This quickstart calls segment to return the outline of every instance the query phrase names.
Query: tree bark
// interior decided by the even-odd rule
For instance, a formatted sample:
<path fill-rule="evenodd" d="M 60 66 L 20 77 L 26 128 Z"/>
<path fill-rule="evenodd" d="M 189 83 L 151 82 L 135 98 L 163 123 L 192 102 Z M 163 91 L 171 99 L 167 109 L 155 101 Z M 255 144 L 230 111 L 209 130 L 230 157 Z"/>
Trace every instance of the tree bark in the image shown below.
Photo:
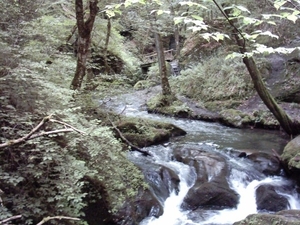
<path fill-rule="evenodd" d="M 89 3 L 89 15 L 86 21 L 84 21 L 84 13 L 83 4 L 82 0 L 76 0 L 75 2 L 76 18 L 79 37 L 78 38 L 77 64 L 76 70 L 71 85 L 71 89 L 75 90 L 80 89 L 84 77 L 86 73 L 86 64 L 89 53 L 89 49 L 91 42 L 91 34 L 98 9 L 97 5 L 98 1 L 99 0 L 90 0 Z"/>
<path fill-rule="evenodd" d="M 160 34 L 154 31 L 156 49 L 158 58 L 159 70 L 160 75 L 161 79 L 162 95 L 165 96 L 171 95 L 171 89 L 169 83 L 167 74 L 167 70 L 165 61 L 164 52 L 163 46 Z"/>

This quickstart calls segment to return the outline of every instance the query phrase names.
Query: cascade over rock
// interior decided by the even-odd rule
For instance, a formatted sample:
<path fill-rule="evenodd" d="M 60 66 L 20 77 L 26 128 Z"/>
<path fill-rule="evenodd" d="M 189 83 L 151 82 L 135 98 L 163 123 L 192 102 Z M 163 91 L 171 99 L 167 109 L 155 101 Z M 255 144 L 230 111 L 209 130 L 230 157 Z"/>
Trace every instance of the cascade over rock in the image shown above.
<path fill-rule="evenodd" d="M 172 191 L 178 192 L 179 191 L 178 187 L 180 180 L 177 174 L 169 168 L 159 165 L 154 165 L 154 164 L 146 170 L 142 171 L 144 172 L 145 179 L 147 182 L 151 187 L 156 195 L 156 198 L 162 203 L 169 197 Z"/>
<path fill-rule="evenodd" d="M 190 189 L 184 199 L 182 206 L 185 209 L 190 209 L 194 210 L 200 207 L 205 208 L 205 207 L 219 209 L 236 207 L 238 200 L 239 196 L 234 190 L 230 189 L 227 179 L 229 173 L 226 162 L 221 156 L 197 149 L 186 149 L 176 149 L 174 155 L 175 159 L 191 166 L 195 169 L 197 176 L 195 183 Z"/>

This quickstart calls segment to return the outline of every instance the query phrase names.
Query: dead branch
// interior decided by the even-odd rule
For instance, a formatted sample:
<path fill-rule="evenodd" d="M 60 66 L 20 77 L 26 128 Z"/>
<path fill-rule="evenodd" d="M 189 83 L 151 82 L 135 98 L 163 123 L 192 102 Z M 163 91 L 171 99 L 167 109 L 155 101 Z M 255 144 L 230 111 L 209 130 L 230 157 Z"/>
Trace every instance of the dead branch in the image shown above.
<path fill-rule="evenodd" d="M 3 207 L 3 201 L 1 197 L 1 196 L 4 192 L 0 189 L 0 206 Z"/>
<path fill-rule="evenodd" d="M 16 139 L 7 141 L 7 142 L 0 144 L 0 148 L 1 148 L 28 141 L 28 140 L 43 136 L 44 136 L 61 133 L 73 132 L 74 131 L 79 133 L 85 135 L 86 133 L 64 122 L 56 120 L 51 118 L 53 116 L 51 115 L 44 117 L 42 121 L 28 133 L 28 134 L 23 137 Z M 50 122 L 57 123 L 69 128 L 61 129 L 59 129 L 51 131 L 44 132 L 44 131 L 37 133 L 42 126 L 48 122 Z"/>
<path fill-rule="evenodd" d="M 64 126 L 68 127 L 77 132 L 81 134 L 86 135 L 86 133 L 76 128 L 69 124 L 62 121 L 60 121 L 53 119 L 48 120 L 51 122 L 52 122 L 64 125 Z"/>
<path fill-rule="evenodd" d="M 8 218 L 1 221 L 0 220 L 0 224 L 4 224 L 12 220 L 18 219 L 22 217 L 22 215 L 15 215 L 17 216 L 13 216 Z"/>
<path fill-rule="evenodd" d="M 130 141 L 126 139 L 122 133 L 116 126 L 110 118 L 108 118 L 108 119 L 112 125 L 115 130 L 117 131 L 120 136 L 120 138 L 128 144 L 132 149 L 133 150 L 137 151 L 141 153 L 145 156 L 153 156 L 147 151 L 143 150 L 137 146 L 136 146 L 130 142 Z"/>
<path fill-rule="evenodd" d="M 118 116 L 122 115 L 125 111 L 127 107 L 127 106 L 126 104 L 124 108 L 118 115 Z"/>
<path fill-rule="evenodd" d="M 71 217 L 61 216 L 52 216 L 54 217 L 50 217 L 42 218 L 44 219 L 37 224 L 37 225 L 41 225 L 49 221 L 50 220 L 56 219 L 60 220 L 64 219 L 65 220 L 71 220 L 80 221 L 80 219 Z"/>

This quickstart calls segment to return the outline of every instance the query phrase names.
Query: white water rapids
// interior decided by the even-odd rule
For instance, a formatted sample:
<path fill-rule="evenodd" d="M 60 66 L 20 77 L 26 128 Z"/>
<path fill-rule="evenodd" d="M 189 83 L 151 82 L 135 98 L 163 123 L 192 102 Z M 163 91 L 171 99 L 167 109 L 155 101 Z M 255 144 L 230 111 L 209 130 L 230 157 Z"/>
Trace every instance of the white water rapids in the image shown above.
<path fill-rule="evenodd" d="M 195 172 L 188 166 L 178 162 L 168 162 L 167 166 L 172 168 L 173 170 L 178 171 L 180 180 L 181 180 L 179 188 L 180 190 L 177 195 L 174 190 L 164 203 L 164 214 L 158 218 L 152 217 L 146 219 L 139 224 L 142 225 L 148 225 L 146 224 L 156 225 L 171 224 L 169 225 L 183 224 L 181 223 L 188 220 L 186 216 L 187 212 L 182 211 L 180 208 L 182 202 L 190 187 L 194 184 Z"/>
<path fill-rule="evenodd" d="M 231 172 L 230 181 L 231 188 L 237 192 L 240 196 L 239 203 L 236 209 L 227 209 L 211 212 L 209 212 L 210 215 L 203 221 L 192 221 L 188 216 L 189 211 L 185 211 L 180 208 L 184 198 L 190 187 L 194 184 L 190 180 L 195 176 L 195 172 L 188 166 L 178 162 L 165 162 L 165 165 L 179 172 L 180 181 L 180 190 L 178 194 L 173 191 L 170 196 L 166 200 L 164 204 L 164 214 L 158 218 L 152 217 L 146 217 L 139 225 L 230 225 L 247 217 L 248 215 L 258 213 L 256 203 L 255 192 L 258 187 L 263 184 L 270 184 L 276 186 L 280 186 L 289 184 L 289 181 L 282 177 L 277 176 L 264 178 L 260 180 L 247 181 L 247 174 L 237 169 L 233 169 Z M 300 200 L 298 194 L 295 192 L 290 194 L 280 193 L 280 194 L 285 196 L 289 201 L 290 209 L 300 209 Z"/>

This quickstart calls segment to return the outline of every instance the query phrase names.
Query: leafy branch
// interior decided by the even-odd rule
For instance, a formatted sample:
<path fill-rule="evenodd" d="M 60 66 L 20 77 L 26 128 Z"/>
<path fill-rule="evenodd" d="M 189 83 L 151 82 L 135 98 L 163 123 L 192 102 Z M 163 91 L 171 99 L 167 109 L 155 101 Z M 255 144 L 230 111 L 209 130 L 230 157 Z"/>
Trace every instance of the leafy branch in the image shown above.
<path fill-rule="evenodd" d="M 17 144 L 25 142 L 29 140 L 43 136 L 51 135 L 61 133 L 73 132 L 74 131 L 83 135 L 86 135 L 86 133 L 76 128 L 69 124 L 58 120 L 52 119 L 53 114 L 48 116 L 44 117 L 40 123 L 35 127 L 26 135 L 20 138 L 12 140 L 7 141 L 4 143 L 0 144 L 0 148 L 1 148 Z M 50 131 L 42 131 L 38 133 L 37 133 L 41 128 L 44 124 L 49 123 L 47 122 L 57 123 L 65 126 L 64 127 L 63 129 L 58 129 Z"/>

